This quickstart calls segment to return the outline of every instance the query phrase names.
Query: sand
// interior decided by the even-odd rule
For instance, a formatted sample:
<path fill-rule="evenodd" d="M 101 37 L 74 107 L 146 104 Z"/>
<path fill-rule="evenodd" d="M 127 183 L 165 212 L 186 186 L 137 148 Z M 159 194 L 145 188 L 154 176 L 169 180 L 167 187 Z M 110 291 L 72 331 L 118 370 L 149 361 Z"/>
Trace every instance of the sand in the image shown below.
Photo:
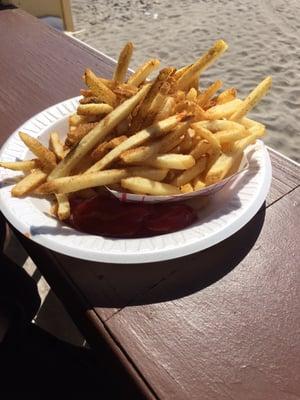
<path fill-rule="evenodd" d="M 260 0 L 206 0 L 201 1 L 193 0 L 154 1 L 146 0 L 72 0 L 72 9 L 76 30 L 80 31 L 74 36 L 114 58 L 118 56 L 119 50 L 126 41 L 130 40 L 134 42 L 136 48 L 131 68 L 135 68 L 147 58 L 156 57 L 162 61 L 162 65 L 173 65 L 177 67 L 190 63 L 202 54 L 216 39 L 221 38 L 227 41 L 230 47 L 228 52 L 220 60 L 204 73 L 201 82 L 203 88 L 216 79 L 222 79 L 225 88 L 235 86 L 241 98 L 263 78 L 271 74 L 273 78 L 273 88 L 263 102 L 251 113 L 252 117 L 266 124 L 268 128 L 268 136 L 264 139 L 268 145 L 299 162 L 300 162 L 300 30 L 300 0 Z"/>

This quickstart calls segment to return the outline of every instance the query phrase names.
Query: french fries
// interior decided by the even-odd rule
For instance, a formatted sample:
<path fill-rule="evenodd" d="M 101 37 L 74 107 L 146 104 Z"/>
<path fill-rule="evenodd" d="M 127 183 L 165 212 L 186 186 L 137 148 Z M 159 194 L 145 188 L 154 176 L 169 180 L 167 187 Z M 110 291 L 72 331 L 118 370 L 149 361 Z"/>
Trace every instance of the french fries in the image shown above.
<path fill-rule="evenodd" d="M 122 83 L 125 79 L 125 78 L 133 51 L 133 44 L 129 41 L 124 47 L 120 53 L 117 65 L 113 76 L 113 80 L 116 82 Z"/>
<path fill-rule="evenodd" d="M 234 113 L 237 108 L 237 107 L 241 106 L 242 102 L 240 99 L 235 99 L 226 103 L 214 106 L 207 110 L 205 114 L 207 119 L 214 120 L 218 120 L 224 118 L 229 118 Z"/>
<path fill-rule="evenodd" d="M 91 103 L 89 104 L 80 104 L 77 109 L 77 114 L 80 115 L 93 115 L 106 114 L 110 113 L 113 109 L 113 107 L 108 104 L 103 103 L 97 104 Z"/>
<path fill-rule="evenodd" d="M 49 135 L 49 148 L 27 134 L 20 132 L 20 138 L 36 158 L 31 160 L 8 162 L 0 162 L 0 167 L 23 172 L 24 176 L 11 190 L 12 195 L 18 197 L 33 193 L 41 195 L 52 194 L 56 204 L 54 208 L 59 220 L 69 219 L 71 211 L 69 197 L 90 198 L 97 194 L 100 187 L 107 186 L 117 190 L 123 190 L 136 194 L 160 196 L 190 193 L 218 182 L 237 171 L 245 149 L 265 134 L 266 129 L 264 125 L 247 117 L 247 113 L 262 99 L 271 86 L 271 77 L 267 77 L 242 100 L 237 97 L 237 90 L 231 87 L 218 94 L 223 82 L 218 79 L 207 88 L 199 89 L 199 76 L 226 51 L 228 46 L 223 40 L 219 40 L 201 57 L 195 62 L 181 68 L 165 67 L 149 82 L 149 76 L 159 65 L 159 60 L 152 59 L 144 63 L 126 81 L 126 76 L 134 45 L 129 41 L 121 51 L 116 68 L 111 79 L 98 76 L 89 67 L 85 70 L 83 79 L 87 87 L 80 91 L 82 97 L 75 113 L 68 118 L 69 127 L 63 144 L 55 131 Z"/>
<path fill-rule="evenodd" d="M 21 139 L 25 144 L 31 151 L 34 154 L 38 157 L 42 165 L 42 168 L 49 172 L 50 171 L 56 166 L 56 158 L 54 153 L 41 144 L 38 140 L 23 132 L 19 132 L 19 135 Z"/>
<path fill-rule="evenodd" d="M 26 172 L 39 167 L 41 164 L 38 159 L 34 160 L 23 161 L 9 162 L 0 162 L 0 167 L 12 170 L 18 171 L 22 171 Z"/>
<path fill-rule="evenodd" d="M 184 90 L 190 84 L 193 79 L 198 76 L 211 64 L 227 50 L 228 46 L 223 40 L 220 40 L 215 43 L 213 47 L 198 60 L 187 69 L 178 80 L 177 85 L 178 83 L 178 89 Z"/>
<path fill-rule="evenodd" d="M 70 205 L 68 197 L 66 194 L 56 194 L 57 204 L 57 214 L 59 219 L 62 220 L 68 219 L 70 216 Z"/>
<path fill-rule="evenodd" d="M 150 74 L 159 66 L 160 62 L 159 60 L 155 59 L 151 59 L 137 69 L 137 71 L 129 78 L 127 83 L 134 86 L 138 86 L 145 81 Z"/>
<path fill-rule="evenodd" d="M 222 82 L 219 80 L 218 80 L 215 82 L 210 86 L 209 86 L 203 94 L 199 95 L 197 102 L 199 106 L 203 107 L 207 106 L 207 104 L 211 97 L 213 97 L 216 92 L 222 87 Z"/>
<path fill-rule="evenodd" d="M 143 87 L 135 96 L 125 101 L 117 107 L 109 114 L 94 128 L 85 136 L 81 140 L 77 146 L 73 148 L 51 173 L 47 179 L 51 179 L 67 175 L 78 162 L 102 140 L 126 117 L 143 98 L 151 88 L 149 84 Z"/>
<path fill-rule="evenodd" d="M 41 170 L 40 169 L 36 169 L 32 171 L 14 186 L 11 192 L 12 196 L 19 197 L 23 196 L 32 191 L 46 180 L 47 176 L 47 174 Z"/>
<path fill-rule="evenodd" d="M 228 89 L 223 92 L 218 96 L 216 101 L 217 105 L 220 105 L 228 102 L 235 99 L 237 94 L 237 92 L 235 88 L 232 88 Z"/>
<path fill-rule="evenodd" d="M 235 112 L 231 115 L 230 120 L 234 121 L 238 121 L 242 119 L 262 98 L 267 92 L 270 88 L 272 83 L 272 78 L 269 76 L 263 80 L 246 98 L 239 106 Z"/>
<path fill-rule="evenodd" d="M 204 170 L 207 162 L 206 157 L 202 157 L 197 160 L 197 161 L 194 166 L 191 167 L 187 169 L 178 176 L 176 177 L 172 183 L 176 186 L 180 187 L 190 182 L 195 178 L 199 176 Z"/>
<path fill-rule="evenodd" d="M 83 189 L 107 185 L 115 183 L 120 182 L 120 180 L 128 175 L 127 171 L 124 169 L 114 169 L 87 174 L 83 174 L 66 177 L 57 178 L 49 181 L 39 187 L 37 193 L 43 194 L 54 193 L 69 193 L 78 191 Z"/>
<path fill-rule="evenodd" d="M 121 180 L 121 186 L 124 188 L 137 193 L 153 195 L 168 195 L 181 194 L 180 190 L 175 186 L 169 184 L 163 183 L 148 179 L 139 177 L 130 177 Z"/>
<path fill-rule="evenodd" d="M 157 136 L 169 131 L 176 126 L 178 122 L 185 117 L 184 113 L 174 116 L 162 121 L 158 122 L 151 126 L 141 131 L 130 137 L 121 143 L 102 158 L 91 167 L 87 171 L 87 173 L 95 172 L 101 170 L 108 165 L 122 154 L 123 152 L 144 142 L 148 139 L 154 136 Z M 161 168 L 164 168 L 163 165 Z"/>
<path fill-rule="evenodd" d="M 145 161 L 146 164 L 156 168 L 171 169 L 184 170 L 190 168 L 195 164 L 195 160 L 191 155 L 177 154 L 165 154 L 161 155 L 158 155 Z"/>
<path fill-rule="evenodd" d="M 49 148 L 55 155 L 57 160 L 59 161 L 64 158 L 65 153 L 62 142 L 60 140 L 57 132 L 52 132 L 50 135 L 49 144 Z"/>
<path fill-rule="evenodd" d="M 207 129 L 202 127 L 202 126 L 195 123 L 196 124 L 192 124 L 192 127 L 196 132 L 197 133 L 210 144 L 214 153 L 217 153 L 221 151 L 221 148 L 220 143 L 217 137 L 212 132 Z"/>
<path fill-rule="evenodd" d="M 102 99 L 103 102 L 108 104 L 112 106 L 116 105 L 117 98 L 116 94 L 103 83 L 102 80 L 97 77 L 90 69 L 86 69 L 84 76 L 84 79 L 86 84 L 90 89 L 94 95 Z"/>

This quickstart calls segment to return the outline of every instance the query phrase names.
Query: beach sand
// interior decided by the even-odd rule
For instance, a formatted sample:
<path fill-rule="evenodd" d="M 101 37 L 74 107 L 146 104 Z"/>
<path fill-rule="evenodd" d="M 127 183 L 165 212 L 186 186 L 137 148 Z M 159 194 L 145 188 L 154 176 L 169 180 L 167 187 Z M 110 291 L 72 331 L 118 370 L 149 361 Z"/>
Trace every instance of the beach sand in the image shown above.
<path fill-rule="evenodd" d="M 291 0 L 287 2 L 283 0 L 205 0 L 201 1 L 193 0 L 154 1 L 144 0 L 72 0 L 72 9 L 75 25 L 76 37 L 112 57 L 117 58 L 120 49 L 127 40 L 133 41 L 135 45 L 135 53 L 130 67 L 134 69 L 145 60 L 152 57 L 159 58 L 164 65 L 179 67 L 192 62 L 211 46 L 215 40 L 221 38 L 227 41 L 230 47 L 224 56 L 205 72 L 201 78 L 201 86 L 205 87 L 215 79 L 222 79 L 225 88 L 234 86 L 238 89 L 239 97 L 243 98 L 258 82 L 268 75 L 273 76 L 273 86 L 271 91 L 250 115 L 267 126 L 268 134 L 264 141 L 272 147 L 295 160 L 300 162 L 300 27 L 300 0 Z"/>

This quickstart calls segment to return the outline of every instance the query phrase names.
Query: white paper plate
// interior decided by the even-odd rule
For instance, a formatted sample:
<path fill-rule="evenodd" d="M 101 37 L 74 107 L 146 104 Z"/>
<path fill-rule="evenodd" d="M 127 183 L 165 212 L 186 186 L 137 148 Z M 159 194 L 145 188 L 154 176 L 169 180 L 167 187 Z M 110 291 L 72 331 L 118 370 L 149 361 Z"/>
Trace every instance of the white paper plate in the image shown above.
<path fill-rule="evenodd" d="M 193 205 L 198 208 L 198 220 L 194 225 L 177 232 L 148 238 L 136 239 L 113 239 L 81 233 L 62 224 L 45 214 L 49 209 L 49 201 L 30 197 L 21 199 L 11 197 L 12 180 L 18 173 L 0 168 L 0 204 L 1 210 L 10 223 L 23 234 L 40 244 L 52 250 L 77 258 L 112 263 L 134 263 L 153 262 L 175 258 L 194 253 L 212 246 L 230 236 L 246 224 L 257 212 L 263 203 L 269 190 L 271 181 L 271 165 L 268 153 L 264 145 L 260 140 L 246 151 L 249 162 L 249 169 L 243 172 L 235 182 L 227 185 L 220 191 L 209 197 L 209 201 L 205 207 L 201 206 L 203 199 L 193 199 Z M 57 131 L 63 139 L 67 130 L 67 117 L 76 110 L 78 98 L 73 98 L 51 107 L 30 119 L 15 132 L 10 137 L 3 146 L 0 152 L 0 159 L 4 161 L 13 161 L 25 158 L 29 159 L 33 157 L 19 138 L 17 131 L 21 130 L 40 139 L 43 143 L 47 144 L 50 131 Z"/>

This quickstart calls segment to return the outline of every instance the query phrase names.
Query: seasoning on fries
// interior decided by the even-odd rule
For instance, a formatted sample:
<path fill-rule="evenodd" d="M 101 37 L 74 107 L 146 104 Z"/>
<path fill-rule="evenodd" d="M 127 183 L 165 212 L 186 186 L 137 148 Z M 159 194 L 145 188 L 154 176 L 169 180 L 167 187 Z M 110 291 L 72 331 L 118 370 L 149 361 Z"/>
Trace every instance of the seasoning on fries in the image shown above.
<path fill-rule="evenodd" d="M 48 148 L 24 132 L 20 132 L 20 138 L 36 158 L 29 160 L 10 162 L 0 162 L 1 167 L 23 172 L 25 176 L 12 188 L 12 195 L 18 197 L 34 194 L 55 196 L 57 217 L 61 220 L 68 219 L 70 215 L 69 197 L 79 194 L 86 198 L 94 196 L 96 187 L 115 185 L 123 191 L 145 195 L 178 195 L 200 190 L 223 179 L 237 171 L 245 148 L 265 134 L 265 126 L 247 117 L 247 113 L 258 103 L 270 88 L 272 81 L 271 77 L 267 77 L 243 99 L 238 98 L 236 88 L 223 88 L 224 83 L 218 79 L 206 88 L 199 86 L 199 76 L 228 49 L 228 45 L 220 39 L 201 57 L 193 63 L 177 70 L 173 67 L 163 68 L 153 80 L 149 80 L 149 75 L 159 67 L 159 60 L 153 59 L 146 61 L 126 80 L 126 76 L 133 51 L 133 44 L 129 41 L 121 51 L 116 68 L 111 79 L 100 77 L 93 71 L 87 68 L 82 76 L 86 87 L 80 90 L 82 97 L 75 113 L 69 117 L 69 128 L 63 143 L 55 131 L 50 134 Z"/>

